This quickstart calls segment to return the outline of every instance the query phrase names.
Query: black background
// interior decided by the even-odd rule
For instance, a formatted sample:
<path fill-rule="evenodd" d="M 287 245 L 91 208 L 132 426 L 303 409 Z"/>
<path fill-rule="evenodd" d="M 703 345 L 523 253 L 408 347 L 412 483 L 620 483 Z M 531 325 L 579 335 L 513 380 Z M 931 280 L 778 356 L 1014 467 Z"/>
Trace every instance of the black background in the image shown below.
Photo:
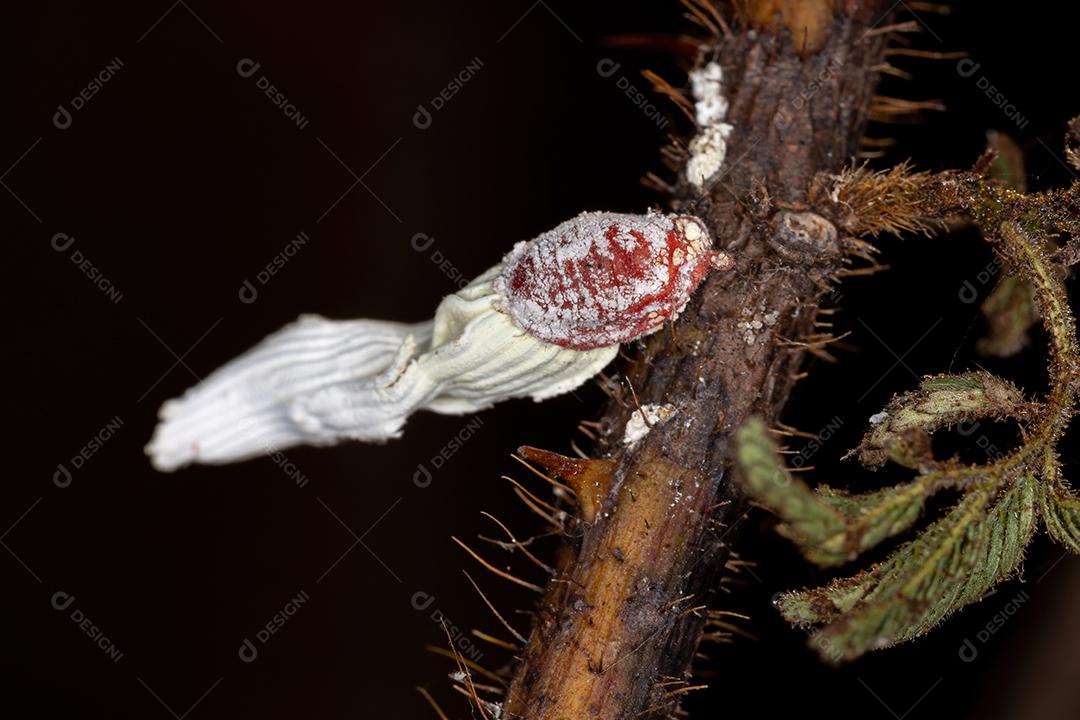
<path fill-rule="evenodd" d="M 526 476 L 508 454 L 524 442 L 566 452 L 577 420 L 596 417 L 603 397 L 595 387 L 547 403 L 511 402 L 481 415 L 482 424 L 422 489 L 411 478 L 468 424 L 467 418 L 416 416 L 400 443 L 289 452 L 307 482 L 302 488 L 269 459 L 159 475 L 141 455 L 160 403 L 302 312 L 418 321 L 455 285 L 430 257 L 436 249 L 466 278 L 492 265 L 509 246 L 585 209 L 638 210 L 663 200 L 637 183 L 645 171 L 661 169 L 657 151 L 664 135 L 615 84 L 619 75 L 646 89 L 637 71 L 650 67 L 679 84 L 678 65 L 662 54 L 605 49 L 603 38 L 625 32 L 685 30 L 677 3 L 376 3 L 38 3 L 4 22 L 6 123 L 0 155 L 10 338 L 3 490 L 3 702 L 26 716 L 191 717 L 434 717 L 413 687 L 423 684 L 457 718 L 468 713 L 443 677 L 452 665 L 423 647 L 446 642 L 431 614 L 436 608 L 458 627 L 500 631 L 461 573 L 465 567 L 523 630 L 532 596 L 478 569 L 450 539 L 498 532 L 479 512 L 492 511 L 524 535 L 540 525 L 518 505 L 500 475 Z M 711 687 L 687 700 L 694 717 L 753 710 L 767 717 L 827 712 L 836 717 L 1077 717 L 1080 691 L 1070 677 L 1080 625 L 1069 613 L 1080 596 L 1080 563 L 1041 537 L 1028 554 L 1024 576 L 919 641 L 835 670 L 822 666 L 768 604 L 775 592 L 828 578 L 806 566 L 756 512 L 742 524 L 738 550 L 756 566 L 736 579 L 724 607 L 751 615 L 743 627 L 759 639 L 707 647 L 699 670 Z M 1043 381 L 1042 338 L 1013 362 L 981 361 L 972 352 L 981 328 L 977 306 L 958 299 L 964 280 L 987 293 L 977 276 L 993 259 L 976 237 L 883 240 L 891 272 L 845 283 L 838 329 L 854 331 L 836 366 L 814 362 L 785 419 L 811 432 L 838 418 L 843 426 L 814 459 L 821 479 L 856 488 L 889 481 L 837 462 L 892 393 L 911 387 L 917 374 L 983 366 L 1015 376 L 1033 393 Z M 988 127 L 1014 132 L 1028 152 L 1028 179 L 1036 189 L 1071 179 L 1059 155 L 1064 123 L 1080 106 L 1072 85 L 1074 28 L 1049 9 L 1000 11 L 967 1 L 947 17 L 919 11 L 926 30 L 908 41 L 928 51 L 968 50 L 981 69 L 965 79 L 952 60 L 897 59 L 914 81 L 887 80 L 888 94 L 945 100 L 949 112 L 927 114 L 919 124 L 871 131 L 900 141 L 877 164 L 911 158 L 924 169 L 966 166 L 979 154 Z M 245 305 L 238 290 L 302 230 L 312 239 Z M 238 648 L 300 592 L 309 598 L 248 664 L 238 659 Z M 483 67 L 421 131 L 411 118 L 476 57 Z M 123 66 L 61 131 L 51 119 L 115 57 Z M 52 476 L 115 417 L 123 426 L 60 488 Z M 266 75 L 309 120 L 300 130 L 254 84 Z M 123 652 L 113 662 L 68 617 L 77 607 Z M 115 304 L 70 260 L 77 249 L 123 294 Z M 1026 120 L 1022 129 L 978 88 L 986 76 Z M 984 642 L 977 634 L 1023 592 L 1028 599 Z M 485 666 L 500 667 L 506 654 L 477 640 Z M 595 64 L 606 56 L 622 63 L 617 77 L 601 78 Z M 262 63 L 256 77 L 242 78 L 235 68 L 243 57 Z M 415 232 L 437 238 L 423 254 L 409 245 Z M 49 604 L 57 591 L 76 596 L 65 613 Z M 50 246 L 56 232 L 76 237 L 65 253 Z M 424 612 L 410 602 L 417 591 L 436 598 Z M 979 650 L 974 663 L 959 659 L 966 639 Z"/>

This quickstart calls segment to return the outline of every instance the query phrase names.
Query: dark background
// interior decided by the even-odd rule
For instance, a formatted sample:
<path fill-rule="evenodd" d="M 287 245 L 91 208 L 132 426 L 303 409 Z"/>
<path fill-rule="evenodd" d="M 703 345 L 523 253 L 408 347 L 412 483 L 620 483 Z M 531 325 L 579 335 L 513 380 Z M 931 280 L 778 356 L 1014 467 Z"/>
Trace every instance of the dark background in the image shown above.
<path fill-rule="evenodd" d="M 457 627 L 501 632 L 461 574 L 465 567 L 522 630 L 532 596 L 480 570 L 448 538 L 498 533 L 479 511 L 493 511 L 523 535 L 540 528 L 498 477 L 527 475 L 508 455 L 523 442 L 566 452 L 577 420 L 596 417 L 603 397 L 595 387 L 540 405 L 518 400 L 484 413 L 474 432 L 465 418 L 416 416 L 400 443 L 289 452 L 304 486 L 269 459 L 162 475 L 141 454 L 161 402 L 301 313 L 418 321 L 456 286 L 431 258 L 436 250 L 466 278 L 483 271 L 511 246 L 585 209 L 638 210 L 663 200 L 637 182 L 647 170 L 661 170 L 657 151 L 664 133 L 615 85 L 621 75 L 645 91 L 638 69 L 649 66 L 679 84 L 679 67 L 662 54 L 605 49 L 603 38 L 625 32 L 685 30 L 677 3 L 377 3 L 163 2 L 37 4 L 4 19 L 5 130 L 0 155 L 10 338 L 0 563 L 4 592 L 3 715 L 114 717 L 434 717 L 413 687 L 425 685 L 456 718 L 468 713 L 443 676 L 452 665 L 423 647 L 446 642 L 431 614 L 436 608 Z M 1024 576 L 919 641 L 835 670 L 821 665 L 769 605 L 776 591 L 825 580 L 771 533 L 761 512 L 740 526 L 739 552 L 756 566 L 736 579 L 724 607 L 751 615 L 742 626 L 759 639 L 702 648 L 712 659 L 698 666 L 711 688 L 688 699 L 694 717 L 753 710 L 767 717 L 826 712 L 836 718 L 1077 717 L 1080 691 L 1068 673 L 1077 663 L 1080 563 L 1040 536 L 1028 554 Z M 785 419 L 812 433 L 837 418 L 842 427 L 814 458 L 821 479 L 856 488 L 889 481 L 837 462 L 892 393 L 914 386 L 915 375 L 983 365 L 1018 378 L 1033 393 L 1043 384 L 1043 341 L 1009 363 L 975 358 L 979 306 L 958 299 L 966 280 L 984 297 L 993 285 L 978 278 L 993 258 L 975 237 L 883 241 L 891 272 L 845 283 L 838 328 L 854 332 L 836 367 L 814 362 Z M 1059 153 L 1065 120 L 1080 109 L 1072 84 L 1074 27 L 1046 9 L 1001 11 L 966 1 L 949 17 L 919 11 L 928 30 L 908 41 L 932 51 L 966 50 L 982 65 L 974 77 L 961 77 L 953 60 L 897 59 L 915 81 L 888 80 L 889 95 L 943 99 L 950 109 L 914 125 L 871 131 L 900 140 L 879 164 L 910 157 L 922 168 L 966 167 L 980 151 L 988 127 L 1014 132 L 1027 150 L 1029 181 L 1038 188 L 1070 179 Z M 311 240 L 245 305 L 237 291 L 303 230 Z M 412 116 L 476 57 L 483 66 L 421 131 Z M 122 68 L 59 130 L 52 117 L 116 57 Z M 247 664 L 237 651 L 301 592 L 308 598 Z M 422 489 L 411 478 L 458 434 L 472 434 Z M 280 88 L 308 122 L 300 129 L 255 86 L 261 74 Z M 113 303 L 70 259 L 77 250 L 123 294 Z M 985 75 L 1027 121 L 1020 130 L 976 85 Z M 69 617 L 77 609 L 123 653 L 114 662 Z M 120 428 L 77 470 L 70 460 L 110 423 Z M 489 668 L 505 662 L 505 653 L 476 639 Z M 1017 608 L 985 642 L 978 633 L 1009 607 Z M 262 63 L 257 75 L 243 79 L 235 68 L 243 57 Z M 615 78 L 595 72 L 605 56 L 622 63 Z M 422 254 L 409 245 L 415 232 L 437 238 Z M 53 483 L 59 463 L 73 470 L 66 488 Z M 51 247 L 56 232 L 76 238 L 63 253 Z M 58 591 L 76 599 L 64 612 L 50 604 Z M 418 591 L 435 598 L 424 612 L 412 606 Z M 966 640 L 978 651 L 973 663 L 959 658 Z M 1075 453 L 1065 449 L 1066 472 L 1074 476 Z M 687 130 L 673 113 L 669 130 Z"/>

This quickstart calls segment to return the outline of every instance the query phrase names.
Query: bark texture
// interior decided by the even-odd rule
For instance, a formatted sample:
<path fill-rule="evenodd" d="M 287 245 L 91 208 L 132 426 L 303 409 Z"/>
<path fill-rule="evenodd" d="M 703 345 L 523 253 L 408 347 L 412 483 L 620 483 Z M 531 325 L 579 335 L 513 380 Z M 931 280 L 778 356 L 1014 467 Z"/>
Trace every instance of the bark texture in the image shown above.
<path fill-rule="evenodd" d="M 705 59 L 721 63 L 734 131 L 719 181 L 702 197 L 686 184 L 679 185 L 672 206 L 706 219 L 717 245 L 737 257 L 736 270 L 711 275 L 673 328 L 650 337 L 622 368 L 637 400 L 627 391 L 610 404 L 602 421 L 605 437 L 600 449 L 610 480 L 600 483 L 594 516 L 580 521 L 577 536 L 559 557 L 558 575 L 548 587 L 506 697 L 504 717 L 565 720 L 667 717 L 677 708 L 683 686 L 670 680 L 687 678 L 703 632 L 706 607 L 728 558 L 729 529 L 744 509 L 730 478 L 729 442 L 735 429 L 752 414 L 775 422 L 792 389 L 804 352 L 793 342 L 812 335 L 819 304 L 843 258 L 834 238 L 792 244 L 784 219 L 805 208 L 807 188 L 816 172 L 840 170 L 857 152 L 883 53 L 883 35 L 873 30 L 888 6 L 876 0 L 748 3 L 732 30 Z M 676 412 L 632 447 L 622 445 L 623 430 L 638 403 L 672 404 Z"/>

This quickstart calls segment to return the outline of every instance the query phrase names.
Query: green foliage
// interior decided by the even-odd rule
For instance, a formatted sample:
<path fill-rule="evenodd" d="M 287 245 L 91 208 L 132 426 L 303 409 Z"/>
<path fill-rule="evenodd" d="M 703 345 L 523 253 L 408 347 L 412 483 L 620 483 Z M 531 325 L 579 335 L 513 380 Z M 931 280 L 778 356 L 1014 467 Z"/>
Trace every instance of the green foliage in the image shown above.
<path fill-rule="evenodd" d="M 918 468 L 933 462 L 930 451 L 930 435 L 935 431 L 961 422 L 982 418 L 1002 419 L 1022 414 L 1026 406 L 1021 392 L 1011 383 L 984 372 L 973 372 L 961 375 L 945 375 L 925 378 L 918 390 L 895 397 L 885 409 L 879 422 L 869 431 L 857 450 L 860 461 L 868 467 L 879 467 L 889 460 L 909 468 Z"/>
<path fill-rule="evenodd" d="M 827 504 L 820 502 L 806 485 L 793 479 L 779 458 L 760 421 L 741 430 L 739 437 L 739 460 L 747 487 L 762 502 L 776 511 L 786 521 L 778 530 L 802 547 L 806 553 L 822 564 L 835 564 L 843 561 L 848 555 L 844 552 L 847 524 L 842 514 Z"/>
<path fill-rule="evenodd" d="M 1002 279 L 983 304 L 981 310 L 987 321 L 990 330 L 985 337 L 979 339 L 976 348 L 980 354 L 998 357 L 1010 357 L 1022 350 L 1029 342 L 1028 333 L 1031 327 L 1038 319 L 1035 305 L 1033 288 L 1017 276 L 1010 276 Z"/>
<path fill-rule="evenodd" d="M 1059 475 L 1059 467 L 1054 457 L 1048 455 L 1046 462 L 1046 470 L 1050 481 L 1040 489 L 1040 503 L 1042 516 L 1048 532 L 1054 539 L 1070 548 L 1074 552 L 1080 555 L 1080 499 L 1061 483 Z"/>
<path fill-rule="evenodd" d="M 1004 275 L 982 305 L 981 310 L 987 322 L 988 333 L 977 342 L 976 349 L 981 355 L 997 357 L 1010 357 L 1026 347 L 1029 341 L 1028 332 L 1038 320 L 1033 288 L 1031 284 L 1018 275 Z M 988 176 L 1001 182 L 1004 186 L 1022 192 L 1026 192 L 1026 177 L 1022 151 L 1019 145 L 1008 135 L 991 130 L 988 134 L 989 146 L 996 154 L 989 166 Z"/>
<path fill-rule="evenodd" d="M 1002 259 L 1011 289 L 996 311 L 1014 314 L 1012 331 L 991 331 L 1006 346 L 1026 336 L 1027 323 L 1022 314 L 1035 308 L 1050 338 L 1050 389 L 1044 398 L 1028 401 L 1014 384 L 983 371 L 924 378 L 917 389 L 898 395 L 876 416 L 854 455 L 871 470 L 891 461 L 917 473 L 912 481 L 874 492 L 852 495 L 824 486 L 812 489 L 785 469 L 780 451 L 762 420 L 749 420 L 736 434 L 736 459 L 747 494 L 781 518 L 779 529 L 812 561 L 826 567 L 851 562 L 868 549 L 913 527 L 932 495 L 945 490 L 957 496 L 956 503 L 881 562 L 821 587 L 785 593 L 778 603 L 784 617 L 795 624 L 814 628 L 811 644 L 831 663 L 845 660 L 922 635 L 955 610 L 982 598 L 999 582 L 1019 572 L 1026 547 L 1040 518 L 1053 538 L 1080 554 L 1080 500 L 1062 480 L 1055 448 L 1074 412 L 1080 372 L 1075 326 L 1062 283 L 1064 258 L 1048 240 L 1054 234 L 1080 231 L 1080 182 L 1067 190 L 1023 195 L 982 176 L 994 165 L 990 156 L 982 158 L 979 173 L 909 174 L 905 168 L 878 175 L 861 170 L 818 179 L 815 198 L 837 198 L 833 218 L 867 236 L 900 228 L 925 230 L 963 216 L 978 226 Z M 979 419 L 1010 421 L 1020 426 L 1022 441 L 1013 452 L 983 464 L 963 464 L 955 459 L 939 460 L 933 456 L 931 438 L 936 431 Z M 857 200 L 874 194 L 886 200 L 861 213 Z M 905 214 L 917 210 L 917 217 L 904 221 Z"/>

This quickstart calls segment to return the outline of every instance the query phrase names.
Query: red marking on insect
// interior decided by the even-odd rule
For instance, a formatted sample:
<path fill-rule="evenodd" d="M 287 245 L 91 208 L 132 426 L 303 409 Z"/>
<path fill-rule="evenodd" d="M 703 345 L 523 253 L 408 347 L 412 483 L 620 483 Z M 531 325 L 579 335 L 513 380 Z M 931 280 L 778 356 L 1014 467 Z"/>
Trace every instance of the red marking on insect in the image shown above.
<path fill-rule="evenodd" d="M 690 216 L 641 215 L 595 212 L 582 214 L 527 242 L 519 243 L 504 260 L 503 269 L 494 286 L 500 297 L 499 308 L 509 315 L 512 321 L 532 336 L 551 343 L 578 350 L 587 350 L 627 342 L 655 331 L 682 311 L 691 295 L 710 269 L 730 269 L 735 263 L 728 254 L 711 250 L 711 242 L 702 221 Z"/>

